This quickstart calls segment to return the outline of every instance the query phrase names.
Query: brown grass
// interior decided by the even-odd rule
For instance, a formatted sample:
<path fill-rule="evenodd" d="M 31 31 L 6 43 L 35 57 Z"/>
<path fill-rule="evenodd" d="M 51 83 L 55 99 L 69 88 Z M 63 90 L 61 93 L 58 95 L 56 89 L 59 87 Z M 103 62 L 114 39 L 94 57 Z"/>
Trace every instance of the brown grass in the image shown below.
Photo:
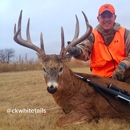
<path fill-rule="evenodd" d="M 40 70 L 41 68 L 41 64 L 40 66 L 39 62 L 29 63 L 23 63 L 25 62 L 21 63 L 16 63 L 18 62 L 11 64 L 0 64 L 0 72 L 16 72 L 21 71 L 34 70 Z"/>
<path fill-rule="evenodd" d="M 89 123 L 85 123 L 76 125 L 65 126 L 60 128 L 55 125 L 56 120 L 60 117 L 63 113 L 59 111 L 59 112 L 46 115 L 44 114 L 39 113 L 35 114 L 27 113 L 16 114 L 10 113 L 10 114 L 6 112 L 8 108 L 12 109 L 16 108 L 19 109 L 28 108 L 32 109 L 39 108 L 48 109 L 52 108 L 57 107 L 57 105 L 54 101 L 51 95 L 46 91 L 46 87 L 42 71 L 25 71 L 27 72 L 22 72 L 2 73 L 0 75 L 0 130 L 130 130 L 130 126 L 129 122 L 123 119 L 107 119 L 109 118 L 100 119 L 99 123 L 97 124 L 93 122 L 88 124 Z M 81 72 L 90 72 L 88 68 L 75 68 L 74 71 Z"/>

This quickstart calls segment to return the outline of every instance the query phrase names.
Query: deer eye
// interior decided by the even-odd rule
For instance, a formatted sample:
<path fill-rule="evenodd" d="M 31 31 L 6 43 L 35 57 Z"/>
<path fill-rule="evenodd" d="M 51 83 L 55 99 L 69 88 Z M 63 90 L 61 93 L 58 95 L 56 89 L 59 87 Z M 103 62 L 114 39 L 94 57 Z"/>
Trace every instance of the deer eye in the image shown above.
<path fill-rule="evenodd" d="M 43 68 L 43 71 L 46 72 L 45 68 Z"/>
<path fill-rule="evenodd" d="M 60 72 L 62 72 L 63 68 L 61 67 L 59 71 Z"/>

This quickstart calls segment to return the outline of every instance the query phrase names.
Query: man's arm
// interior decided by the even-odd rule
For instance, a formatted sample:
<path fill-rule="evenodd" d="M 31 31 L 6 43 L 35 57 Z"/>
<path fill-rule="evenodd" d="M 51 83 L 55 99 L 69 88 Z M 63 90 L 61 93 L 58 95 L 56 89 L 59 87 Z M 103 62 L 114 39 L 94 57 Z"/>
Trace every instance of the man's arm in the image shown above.
<path fill-rule="evenodd" d="M 75 47 L 73 47 L 71 51 L 69 53 L 75 57 L 76 59 L 80 60 L 84 60 L 85 61 L 89 60 L 90 55 L 92 51 L 94 39 L 94 37 L 92 33 L 88 38 L 81 43 Z"/>
<path fill-rule="evenodd" d="M 112 77 L 118 80 L 121 80 L 122 81 L 124 77 L 125 71 L 130 68 L 130 31 L 126 29 L 124 38 L 125 42 L 125 48 L 126 56 L 118 65 L 114 72 Z"/>
<path fill-rule="evenodd" d="M 130 68 L 130 30 L 127 30 L 126 28 L 125 35 L 125 40 L 126 54 L 126 58 L 121 62 L 125 63 L 127 68 Z"/>

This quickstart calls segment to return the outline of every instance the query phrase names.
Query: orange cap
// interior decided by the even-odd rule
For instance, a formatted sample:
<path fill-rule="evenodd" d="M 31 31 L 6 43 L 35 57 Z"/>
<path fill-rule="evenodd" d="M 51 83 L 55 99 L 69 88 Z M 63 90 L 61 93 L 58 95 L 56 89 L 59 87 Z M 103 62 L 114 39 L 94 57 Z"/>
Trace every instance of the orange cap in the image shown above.
<path fill-rule="evenodd" d="M 99 8 L 98 15 L 100 15 L 105 11 L 110 11 L 111 13 L 115 13 L 115 11 L 114 7 L 110 4 L 105 4 L 103 5 Z"/>

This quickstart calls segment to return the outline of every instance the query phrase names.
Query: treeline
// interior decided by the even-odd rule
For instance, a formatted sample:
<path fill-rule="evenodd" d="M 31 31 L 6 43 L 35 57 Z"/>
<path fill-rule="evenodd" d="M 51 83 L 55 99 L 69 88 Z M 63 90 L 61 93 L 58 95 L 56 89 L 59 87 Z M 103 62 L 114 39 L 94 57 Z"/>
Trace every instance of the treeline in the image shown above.
<path fill-rule="evenodd" d="M 4 63 L 0 62 L 0 72 L 15 72 L 22 71 L 26 71 L 30 70 L 31 71 L 36 70 L 40 70 L 42 69 L 42 65 L 40 63 L 38 59 L 28 59 L 27 55 L 26 53 L 25 57 L 21 57 L 20 55 L 17 61 L 14 61 L 10 63 Z M 68 62 L 67 65 L 69 68 L 81 67 L 85 67 L 89 66 L 89 62 L 85 63 L 87 62 L 83 62 L 75 59 L 72 59 L 71 62 Z"/>
<path fill-rule="evenodd" d="M 24 61 L 20 62 L 15 62 L 10 64 L 4 63 L 5 64 L 0 63 L 0 72 L 16 72 L 21 71 L 36 70 L 40 70 L 42 68 L 40 62 L 39 64 L 38 60 L 30 60 L 27 62 Z"/>
<path fill-rule="evenodd" d="M 26 53 L 25 57 L 22 57 L 21 54 L 17 60 L 14 60 L 15 56 L 15 50 L 11 48 L 8 49 L 0 49 L 0 72 L 13 72 L 22 71 L 33 70 L 37 70 L 41 69 L 41 65 L 39 63 L 38 59 L 28 59 L 27 55 Z"/>

